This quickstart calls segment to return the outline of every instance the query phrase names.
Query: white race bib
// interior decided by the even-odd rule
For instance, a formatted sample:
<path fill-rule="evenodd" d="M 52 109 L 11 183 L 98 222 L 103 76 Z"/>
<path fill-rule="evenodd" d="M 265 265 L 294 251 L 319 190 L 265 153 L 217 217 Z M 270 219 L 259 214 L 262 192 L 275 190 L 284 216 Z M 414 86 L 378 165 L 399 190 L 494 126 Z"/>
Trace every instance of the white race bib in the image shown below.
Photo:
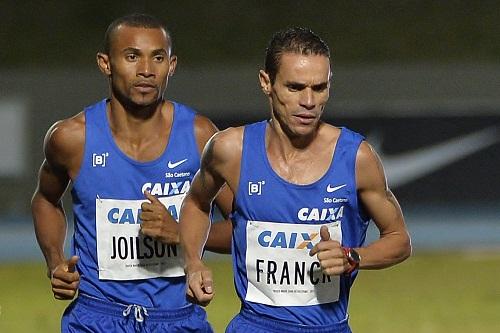
<path fill-rule="evenodd" d="M 184 275 L 182 250 L 179 245 L 167 245 L 140 233 L 140 223 L 139 216 L 142 204 L 146 200 L 130 200 L 96 199 L 96 217 L 97 247 L 99 279 L 118 280 L 131 280 L 161 277 L 175 277 Z M 179 213 L 185 194 L 173 196 L 158 198 L 170 211 L 175 210 Z"/>
<path fill-rule="evenodd" d="M 319 234 L 321 225 L 297 224 L 254 221 L 247 221 L 247 242 L 246 265 L 248 281 L 248 287 L 245 299 L 252 302 L 276 306 L 302 306 L 328 303 L 337 301 L 339 297 L 339 276 L 329 276 L 323 273 L 316 256 L 311 257 L 308 252 L 321 239 Z M 341 242 L 342 236 L 339 220 L 327 224 L 332 239 Z"/>

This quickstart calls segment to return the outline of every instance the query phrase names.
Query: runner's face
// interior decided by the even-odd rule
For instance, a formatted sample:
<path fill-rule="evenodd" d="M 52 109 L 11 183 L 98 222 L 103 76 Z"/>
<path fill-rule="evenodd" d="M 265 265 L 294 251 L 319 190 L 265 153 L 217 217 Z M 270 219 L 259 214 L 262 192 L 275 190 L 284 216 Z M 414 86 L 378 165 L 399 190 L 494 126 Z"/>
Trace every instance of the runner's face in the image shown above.
<path fill-rule="evenodd" d="M 319 122 L 325 106 L 329 98 L 330 76 L 330 63 L 328 57 L 319 55 L 304 55 L 293 53 L 284 53 L 281 57 L 280 63 L 274 84 L 268 84 L 268 90 L 271 101 L 273 113 L 272 118 L 278 122 L 284 131 L 294 136 L 299 136 L 311 134 L 317 129 Z"/>
<path fill-rule="evenodd" d="M 113 95 L 137 106 L 148 106 L 160 101 L 168 83 L 168 77 L 174 73 L 176 62 L 176 56 L 170 56 L 170 47 L 166 32 L 162 29 L 152 29 L 132 27 L 123 25 L 118 27 L 113 34 L 109 57 L 110 73 Z"/>

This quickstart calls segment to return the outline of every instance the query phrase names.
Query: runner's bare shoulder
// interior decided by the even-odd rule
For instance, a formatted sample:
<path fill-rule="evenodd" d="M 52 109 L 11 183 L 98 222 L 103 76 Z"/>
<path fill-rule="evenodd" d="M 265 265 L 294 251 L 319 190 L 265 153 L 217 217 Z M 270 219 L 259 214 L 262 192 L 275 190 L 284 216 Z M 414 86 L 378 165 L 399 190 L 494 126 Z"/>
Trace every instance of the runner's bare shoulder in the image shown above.
<path fill-rule="evenodd" d="M 195 118 L 194 127 L 195 136 L 200 153 L 201 152 L 210 138 L 219 130 L 212 121 L 206 117 L 201 115 L 197 114 Z"/>
<path fill-rule="evenodd" d="M 210 140 L 205 149 L 213 152 L 213 156 L 218 160 L 223 163 L 228 163 L 233 162 L 240 159 L 242 151 L 243 143 L 243 137 L 244 127 L 231 127 L 226 129 L 215 134 Z"/>
<path fill-rule="evenodd" d="M 44 142 L 44 150 L 47 161 L 53 166 L 69 170 L 79 167 L 79 164 L 83 155 L 85 140 L 85 120 L 84 113 L 82 112 L 72 117 L 58 121 L 51 126 L 46 135 Z"/>

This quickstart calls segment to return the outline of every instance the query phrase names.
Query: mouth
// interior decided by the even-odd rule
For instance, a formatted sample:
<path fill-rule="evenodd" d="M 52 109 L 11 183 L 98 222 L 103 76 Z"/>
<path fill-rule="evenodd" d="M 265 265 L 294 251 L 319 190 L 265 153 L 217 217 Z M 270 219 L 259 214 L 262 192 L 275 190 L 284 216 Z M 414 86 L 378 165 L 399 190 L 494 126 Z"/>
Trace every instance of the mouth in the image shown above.
<path fill-rule="evenodd" d="M 300 124 L 305 125 L 309 125 L 315 122 L 316 118 L 317 118 L 315 114 L 304 112 L 300 112 L 302 113 L 295 114 L 294 117 Z"/>
<path fill-rule="evenodd" d="M 134 88 L 143 93 L 148 93 L 156 90 L 156 85 L 153 84 L 148 82 L 138 82 L 133 85 Z"/>

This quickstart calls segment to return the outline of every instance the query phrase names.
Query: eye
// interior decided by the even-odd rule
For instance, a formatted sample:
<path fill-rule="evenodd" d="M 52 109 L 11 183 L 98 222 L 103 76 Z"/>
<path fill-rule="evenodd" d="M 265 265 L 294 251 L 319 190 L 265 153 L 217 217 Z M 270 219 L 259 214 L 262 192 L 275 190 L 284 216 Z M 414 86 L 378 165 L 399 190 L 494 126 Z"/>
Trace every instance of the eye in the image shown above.
<path fill-rule="evenodd" d="M 136 54 L 127 54 L 126 57 L 127 60 L 130 61 L 136 61 L 138 57 Z"/>
<path fill-rule="evenodd" d="M 290 92 L 295 92 L 300 91 L 304 89 L 304 86 L 300 84 L 291 84 L 287 85 L 287 87 Z"/>
<path fill-rule="evenodd" d="M 318 92 L 322 92 L 328 89 L 328 85 L 327 83 L 323 83 L 323 84 L 316 85 L 312 87 L 313 91 Z"/>
<path fill-rule="evenodd" d="M 163 62 L 165 58 L 163 55 L 158 55 L 154 57 L 154 60 L 157 62 Z"/>

